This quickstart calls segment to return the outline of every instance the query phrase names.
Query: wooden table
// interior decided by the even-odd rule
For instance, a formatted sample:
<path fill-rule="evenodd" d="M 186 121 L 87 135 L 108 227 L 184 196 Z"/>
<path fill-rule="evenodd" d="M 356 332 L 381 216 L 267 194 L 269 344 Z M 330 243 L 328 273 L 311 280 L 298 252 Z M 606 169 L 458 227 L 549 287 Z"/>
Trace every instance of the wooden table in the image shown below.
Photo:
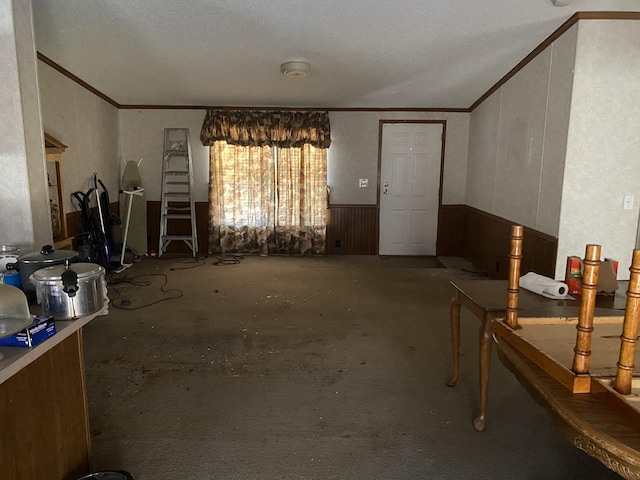
<path fill-rule="evenodd" d="M 90 439 L 81 328 L 99 314 L 92 314 L 73 321 L 56 321 L 57 334 L 32 348 L 10 347 L 0 347 L 0 352 L 5 356 L 0 362 L 0 478 L 24 480 L 69 480 L 78 478 L 89 473 Z"/>
<path fill-rule="evenodd" d="M 591 387 L 589 393 L 573 393 L 570 388 L 551 374 L 549 367 L 533 361 L 515 347 L 504 337 L 496 334 L 495 339 L 499 357 L 502 363 L 513 372 L 518 380 L 539 404 L 545 407 L 560 432 L 576 447 L 584 451 L 624 478 L 632 480 L 640 480 L 640 409 L 636 406 L 640 385 L 634 386 L 632 395 L 626 396 L 618 394 L 611 386 L 611 377 L 590 375 Z M 571 357 L 572 349 L 566 352 L 544 342 L 545 348 L 553 355 L 560 354 L 557 359 L 549 355 L 549 361 L 556 362 L 561 366 L 571 365 L 571 358 L 562 358 L 562 354 Z M 542 325 L 538 330 L 555 330 L 566 325 Z M 606 375 L 605 368 L 595 363 L 593 371 L 600 371 L 599 375 Z M 614 325 L 601 324 L 596 326 L 596 331 L 611 329 Z M 548 332 L 554 337 L 559 332 Z M 522 330 L 529 330 L 531 326 L 525 326 Z M 539 334 L 534 332 L 530 340 Z M 615 367 L 615 354 L 612 362 Z M 575 342 L 575 333 L 571 339 Z M 634 379 L 634 383 L 639 383 L 638 379 Z M 502 322 L 496 321 L 494 326 Z M 595 353 L 598 346 L 594 346 Z"/>
<path fill-rule="evenodd" d="M 450 305 L 450 315 L 453 361 L 453 373 L 446 385 L 455 386 L 459 376 L 460 322 L 460 311 L 462 304 L 480 320 L 479 338 L 479 363 L 480 397 L 479 413 L 473 421 L 474 430 L 483 431 L 486 425 L 486 416 L 492 342 L 492 321 L 498 318 L 504 318 L 506 310 L 508 281 L 504 280 L 457 280 L 451 282 L 454 292 Z M 520 288 L 519 303 L 519 323 L 526 323 L 528 317 L 539 323 L 541 318 L 564 319 L 566 323 L 577 322 L 579 307 L 579 300 L 553 300 Z M 620 286 L 615 296 L 607 297 L 599 297 L 594 315 L 601 318 L 619 318 L 620 323 L 624 315 L 626 282 L 619 282 Z M 528 311 L 533 312 L 529 317 Z"/>

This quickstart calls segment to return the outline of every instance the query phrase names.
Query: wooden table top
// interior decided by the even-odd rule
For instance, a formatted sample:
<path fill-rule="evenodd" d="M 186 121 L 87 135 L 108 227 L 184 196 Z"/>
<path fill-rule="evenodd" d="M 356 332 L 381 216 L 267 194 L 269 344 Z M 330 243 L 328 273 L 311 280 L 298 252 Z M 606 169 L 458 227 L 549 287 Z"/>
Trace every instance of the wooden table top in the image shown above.
<path fill-rule="evenodd" d="M 502 312 L 506 312 L 508 280 L 496 280 L 480 279 L 478 280 L 455 280 L 450 282 L 452 286 L 468 299 L 484 311 L 495 313 L 497 317 Z M 550 299 L 521 288 L 518 303 L 519 319 L 536 318 L 555 318 L 570 319 L 577 318 L 580 304 L 580 296 L 574 295 L 574 299 L 558 300 Z M 596 302 L 595 317 L 607 318 L 614 317 L 623 318 L 626 305 L 626 290 L 628 285 L 628 281 L 620 281 L 618 290 L 611 296 L 598 296 Z"/>

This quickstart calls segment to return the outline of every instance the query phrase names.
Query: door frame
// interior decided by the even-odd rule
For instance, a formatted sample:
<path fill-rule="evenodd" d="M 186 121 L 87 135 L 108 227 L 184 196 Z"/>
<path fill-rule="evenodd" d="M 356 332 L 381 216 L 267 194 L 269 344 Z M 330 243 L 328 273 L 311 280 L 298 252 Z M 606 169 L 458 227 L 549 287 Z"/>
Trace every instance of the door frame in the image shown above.
<path fill-rule="evenodd" d="M 377 184 L 376 200 L 377 222 L 375 249 L 378 255 L 380 255 L 380 247 L 379 243 L 380 231 L 380 198 L 381 172 L 383 132 L 383 128 L 385 124 L 442 124 L 441 154 L 439 178 L 438 205 L 438 216 L 436 238 L 436 256 L 441 250 L 439 244 L 442 207 L 444 169 L 446 136 L 446 132 L 447 120 L 400 120 L 380 119 L 379 123 Z"/>

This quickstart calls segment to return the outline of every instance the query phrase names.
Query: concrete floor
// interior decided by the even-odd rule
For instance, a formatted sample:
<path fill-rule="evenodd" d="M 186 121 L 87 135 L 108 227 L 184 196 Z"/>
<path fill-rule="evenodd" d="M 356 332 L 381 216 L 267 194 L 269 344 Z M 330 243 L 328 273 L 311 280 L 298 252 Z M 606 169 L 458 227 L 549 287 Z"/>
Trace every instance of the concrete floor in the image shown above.
<path fill-rule="evenodd" d="M 83 329 L 92 435 L 94 469 L 125 469 L 138 480 L 211 479 L 546 479 L 614 479 L 619 477 L 573 446 L 553 428 L 552 421 L 493 355 L 487 429 L 482 433 L 474 432 L 471 422 L 478 403 L 477 346 L 478 321 L 463 309 L 461 377 L 455 389 L 445 385 L 451 366 L 448 313 L 449 279 L 475 275 L 464 270 L 467 263 L 443 258 L 448 268 L 395 268 L 384 266 L 378 257 L 347 257 L 302 258 L 246 256 L 240 264 L 213 266 L 211 257 L 194 264 L 192 259 L 145 259 L 117 277 L 132 280 L 111 286 L 112 305 L 108 316 L 100 317 Z M 145 305 L 182 294 L 178 299 Z M 123 301 L 129 310 L 114 308 Z"/>

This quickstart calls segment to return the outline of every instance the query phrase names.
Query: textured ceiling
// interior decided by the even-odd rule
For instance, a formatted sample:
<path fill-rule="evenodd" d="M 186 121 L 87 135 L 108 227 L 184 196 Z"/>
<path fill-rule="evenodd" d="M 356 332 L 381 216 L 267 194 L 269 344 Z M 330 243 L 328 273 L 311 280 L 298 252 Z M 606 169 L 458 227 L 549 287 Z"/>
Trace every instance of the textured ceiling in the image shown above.
<path fill-rule="evenodd" d="M 548 0 L 136 0 L 33 0 L 37 50 L 120 104 L 153 105 L 253 106 L 348 108 L 467 108 L 576 11 L 615 10 L 640 11 L 639 0 L 575 0 L 567 7 L 556 7 Z M 311 75 L 304 79 L 285 78 L 280 71 L 281 62 L 300 59 L 311 63 Z"/>

